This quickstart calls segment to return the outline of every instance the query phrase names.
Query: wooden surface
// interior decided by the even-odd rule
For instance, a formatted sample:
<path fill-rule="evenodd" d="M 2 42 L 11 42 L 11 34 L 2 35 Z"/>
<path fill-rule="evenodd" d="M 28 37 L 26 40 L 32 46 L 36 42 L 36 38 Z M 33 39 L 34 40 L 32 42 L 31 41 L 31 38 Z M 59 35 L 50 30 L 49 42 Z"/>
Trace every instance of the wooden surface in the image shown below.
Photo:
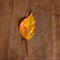
<path fill-rule="evenodd" d="M 28 0 L 0 0 L 0 60 L 60 60 L 60 0 L 29 0 L 29 3 Z M 34 36 L 29 42 L 30 50 L 30 52 L 27 56 L 26 47 L 26 42 L 23 40 L 22 42 L 22 38 L 19 33 L 18 29 L 19 23 L 21 20 L 23 18 L 28 15 L 30 10 L 31 10 L 35 18 L 36 24 L 36 32 Z"/>

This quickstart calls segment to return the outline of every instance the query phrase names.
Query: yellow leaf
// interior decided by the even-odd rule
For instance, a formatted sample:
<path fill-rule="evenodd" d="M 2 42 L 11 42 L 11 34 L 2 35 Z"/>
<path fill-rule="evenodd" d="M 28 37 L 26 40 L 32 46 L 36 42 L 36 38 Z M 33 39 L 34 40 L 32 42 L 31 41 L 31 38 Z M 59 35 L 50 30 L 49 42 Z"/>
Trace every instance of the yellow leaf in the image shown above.
<path fill-rule="evenodd" d="M 23 22 L 20 23 L 19 30 L 19 31 L 23 38 L 27 39 L 25 40 L 30 40 L 33 36 L 35 32 L 35 26 L 36 28 L 35 23 L 35 22 L 32 12 L 28 17 L 21 21 Z"/>

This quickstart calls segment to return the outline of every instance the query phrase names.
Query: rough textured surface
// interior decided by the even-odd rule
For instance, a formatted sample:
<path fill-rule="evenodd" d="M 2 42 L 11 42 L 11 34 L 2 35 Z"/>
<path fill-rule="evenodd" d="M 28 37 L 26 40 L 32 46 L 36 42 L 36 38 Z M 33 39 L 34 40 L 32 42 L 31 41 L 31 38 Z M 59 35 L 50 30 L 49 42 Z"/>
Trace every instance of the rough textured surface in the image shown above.
<path fill-rule="evenodd" d="M 29 0 L 29 2 L 26 1 L 28 0 L 0 0 L 0 60 L 60 60 L 60 0 L 37 0 L 39 1 L 35 0 Z M 31 10 L 35 18 L 36 24 L 36 33 L 34 37 L 29 41 L 30 51 L 30 52 L 27 56 L 26 49 L 26 43 L 23 39 L 23 42 L 22 39 L 19 33 L 18 29 L 19 23 L 21 19 L 28 15 L 30 10 Z"/>

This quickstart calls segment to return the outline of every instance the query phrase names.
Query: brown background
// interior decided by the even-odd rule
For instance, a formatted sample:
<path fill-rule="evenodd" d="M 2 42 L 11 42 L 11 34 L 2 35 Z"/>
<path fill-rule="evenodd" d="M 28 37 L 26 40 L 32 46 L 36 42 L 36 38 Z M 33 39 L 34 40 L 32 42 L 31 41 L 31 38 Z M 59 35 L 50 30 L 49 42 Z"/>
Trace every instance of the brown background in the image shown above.
<path fill-rule="evenodd" d="M 60 60 L 60 0 L 29 0 L 29 2 L 26 0 L 0 0 L 0 60 Z M 34 36 L 29 42 L 30 48 L 30 52 L 27 56 L 26 47 L 26 43 L 23 39 L 23 41 L 20 39 L 22 39 L 19 33 L 18 28 L 19 21 L 26 16 L 27 16 L 30 10 L 31 10 L 35 18 L 36 24 L 36 31 Z"/>

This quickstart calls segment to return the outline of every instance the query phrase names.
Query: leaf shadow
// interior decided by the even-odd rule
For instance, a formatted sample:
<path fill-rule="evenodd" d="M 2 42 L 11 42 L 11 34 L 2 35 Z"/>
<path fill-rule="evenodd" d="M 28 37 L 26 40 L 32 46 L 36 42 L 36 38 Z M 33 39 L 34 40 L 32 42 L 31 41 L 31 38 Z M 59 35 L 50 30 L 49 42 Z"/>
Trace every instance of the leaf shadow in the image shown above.
<path fill-rule="evenodd" d="M 28 14 L 28 16 L 26 16 L 19 18 L 18 23 L 18 31 L 19 29 L 20 23 L 31 14 L 31 10 Z"/>
<path fill-rule="evenodd" d="M 31 11 L 29 11 L 28 15 L 23 17 L 19 18 L 18 23 L 18 31 L 19 29 L 20 23 L 31 14 Z M 21 41 L 26 41 L 26 39 L 22 37 L 22 34 L 21 36 Z"/>

